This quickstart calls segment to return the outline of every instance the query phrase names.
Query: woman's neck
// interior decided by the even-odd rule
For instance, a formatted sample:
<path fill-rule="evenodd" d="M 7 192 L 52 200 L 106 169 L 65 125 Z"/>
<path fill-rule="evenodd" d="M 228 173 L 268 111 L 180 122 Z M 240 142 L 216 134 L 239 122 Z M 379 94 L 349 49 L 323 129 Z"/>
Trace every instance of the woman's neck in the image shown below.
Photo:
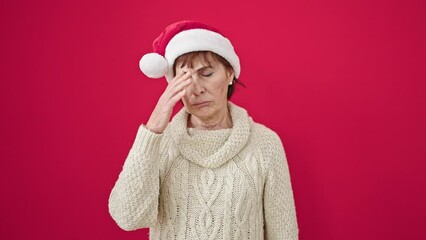
<path fill-rule="evenodd" d="M 203 130 L 214 130 L 230 128 L 232 127 L 232 119 L 227 106 L 226 109 L 219 114 L 215 115 L 215 116 L 203 119 L 193 115 L 189 115 L 188 118 L 188 127 Z"/>

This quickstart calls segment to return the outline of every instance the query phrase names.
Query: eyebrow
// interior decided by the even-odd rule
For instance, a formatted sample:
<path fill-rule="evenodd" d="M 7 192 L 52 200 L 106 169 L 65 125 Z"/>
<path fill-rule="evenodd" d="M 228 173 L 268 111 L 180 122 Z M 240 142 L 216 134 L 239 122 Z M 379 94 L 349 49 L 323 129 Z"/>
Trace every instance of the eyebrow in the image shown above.
<path fill-rule="evenodd" d="M 207 68 L 214 68 L 210 65 L 206 66 L 204 66 L 196 70 L 196 72 L 202 71 L 203 70 Z"/>

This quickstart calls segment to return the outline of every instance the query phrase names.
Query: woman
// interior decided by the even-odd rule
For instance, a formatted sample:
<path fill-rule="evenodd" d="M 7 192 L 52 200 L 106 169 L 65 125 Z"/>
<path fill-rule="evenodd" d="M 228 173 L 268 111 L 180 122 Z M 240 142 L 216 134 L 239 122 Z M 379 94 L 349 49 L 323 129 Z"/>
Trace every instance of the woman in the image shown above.
<path fill-rule="evenodd" d="M 218 30 L 198 22 L 184 21 L 169 25 L 153 43 L 154 53 L 144 55 L 140 62 L 141 70 L 148 76 L 154 78 L 165 76 L 169 84 L 160 98 L 146 125 L 141 124 L 122 170 L 109 198 L 109 210 L 112 217 L 122 229 L 129 231 L 150 226 L 150 239 L 298 239 L 298 227 L 289 171 L 283 146 L 278 135 L 266 127 L 253 121 L 244 109 L 228 101 L 231 96 L 240 73 L 240 63 L 232 45 Z M 185 106 L 170 120 L 174 106 L 180 101 Z"/>

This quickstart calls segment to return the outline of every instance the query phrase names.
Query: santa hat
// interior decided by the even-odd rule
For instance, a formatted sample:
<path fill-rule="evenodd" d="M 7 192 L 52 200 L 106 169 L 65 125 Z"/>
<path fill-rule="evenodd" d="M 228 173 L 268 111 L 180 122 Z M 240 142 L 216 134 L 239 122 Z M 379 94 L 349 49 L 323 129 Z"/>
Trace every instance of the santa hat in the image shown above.
<path fill-rule="evenodd" d="M 240 73 L 240 65 L 239 60 L 230 41 L 220 33 L 217 29 L 202 23 L 194 21 L 180 21 L 167 26 L 163 32 L 153 41 L 153 53 L 148 53 L 143 56 L 139 63 L 140 68 L 145 75 L 151 78 L 159 78 L 165 76 L 169 83 L 173 78 L 173 66 L 174 62 L 179 56 L 189 52 L 200 51 L 210 51 L 219 55 L 228 61 L 233 68 L 235 77 L 238 78 Z"/>

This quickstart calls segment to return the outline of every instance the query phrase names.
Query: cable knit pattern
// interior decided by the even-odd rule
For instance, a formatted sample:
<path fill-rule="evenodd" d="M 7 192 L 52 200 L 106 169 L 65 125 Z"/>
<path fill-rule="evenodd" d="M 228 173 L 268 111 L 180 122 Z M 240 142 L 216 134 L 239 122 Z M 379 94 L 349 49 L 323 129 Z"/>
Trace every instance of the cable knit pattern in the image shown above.
<path fill-rule="evenodd" d="M 162 134 L 156 134 L 146 129 L 144 125 L 139 126 L 135 140 L 109 198 L 109 210 L 112 217 L 123 230 L 132 230 L 150 227 L 150 240 L 171 239 L 212 240 L 263 239 L 298 240 L 298 226 L 289 170 L 285 153 L 280 138 L 276 133 L 264 126 L 254 122 L 243 108 L 229 102 L 228 105 L 234 126 L 230 129 L 210 130 L 202 130 L 187 128 L 188 113 L 183 109 L 176 115 Z"/>

